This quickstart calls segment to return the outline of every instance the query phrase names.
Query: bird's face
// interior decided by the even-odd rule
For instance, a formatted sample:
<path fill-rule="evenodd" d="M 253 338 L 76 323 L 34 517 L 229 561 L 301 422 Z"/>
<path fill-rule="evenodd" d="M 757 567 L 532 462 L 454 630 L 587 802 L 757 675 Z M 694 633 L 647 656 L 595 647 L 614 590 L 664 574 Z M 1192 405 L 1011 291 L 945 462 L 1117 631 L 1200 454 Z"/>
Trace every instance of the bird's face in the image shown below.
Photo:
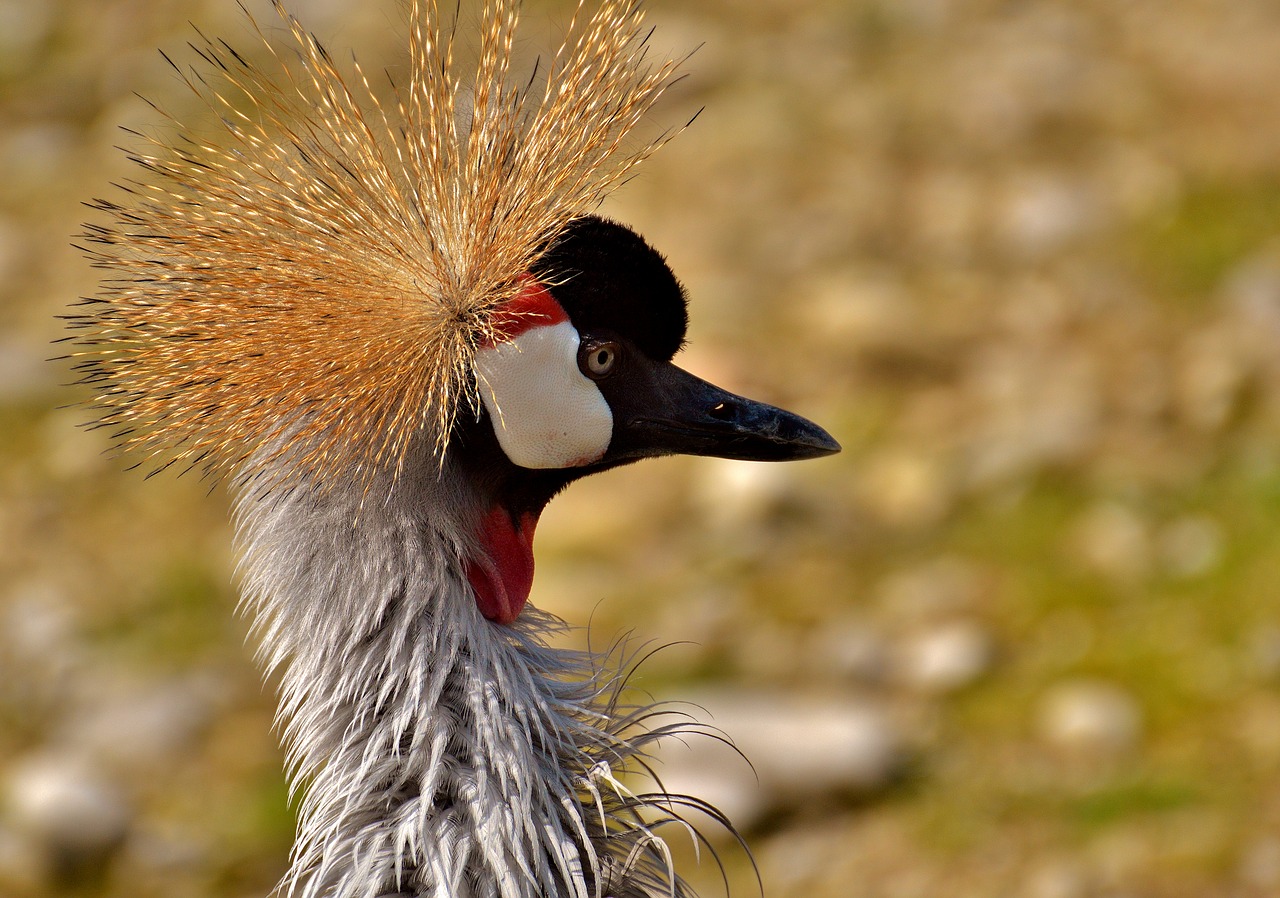
<path fill-rule="evenodd" d="M 688 318 L 683 290 L 661 256 L 631 230 L 595 216 L 575 220 L 530 272 L 520 294 L 497 314 L 495 340 L 478 351 L 475 368 L 485 414 L 461 434 L 461 458 L 480 486 L 488 508 L 478 526 L 479 549 L 466 572 L 483 615 L 499 623 L 514 622 L 527 600 L 533 573 L 532 538 L 538 515 L 555 492 L 579 477 L 646 457 L 685 453 L 760 461 L 798 460 L 835 453 L 840 447 L 822 428 L 788 411 L 734 395 L 689 374 L 670 362 L 684 341 Z"/>

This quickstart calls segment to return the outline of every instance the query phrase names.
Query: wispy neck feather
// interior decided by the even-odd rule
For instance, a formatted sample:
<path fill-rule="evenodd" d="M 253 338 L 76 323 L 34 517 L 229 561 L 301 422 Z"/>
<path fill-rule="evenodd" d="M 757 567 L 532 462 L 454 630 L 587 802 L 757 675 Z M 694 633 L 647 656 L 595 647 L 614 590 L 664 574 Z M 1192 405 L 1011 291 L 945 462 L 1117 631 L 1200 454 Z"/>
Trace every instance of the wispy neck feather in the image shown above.
<path fill-rule="evenodd" d="M 262 662 L 281 676 L 280 714 L 293 788 L 305 788 L 292 864 L 280 891 L 305 898 L 371 898 L 388 895 L 494 898 L 687 895 L 689 890 L 670 870 L 669 854 L 652 829 L 698 801 L 679 796 L 633 796 L 614 779 L 654 739 L 678 727 L 645 727 L 661 711 L 618 704 L 622 680 L 614 658 L 549 647 L 544 637 L 565 627 L 562 621 L 530 609 L 510 628 L 483 619 L 462 574 L 472 499 L 454 485 L 457 479 L 429 464 L 430 477 L 397 479 L 380 504 L 335 490 L 242 488 L 237 505 L 238 533 L 244 560 L 244 604 L 254 621 Z"/>

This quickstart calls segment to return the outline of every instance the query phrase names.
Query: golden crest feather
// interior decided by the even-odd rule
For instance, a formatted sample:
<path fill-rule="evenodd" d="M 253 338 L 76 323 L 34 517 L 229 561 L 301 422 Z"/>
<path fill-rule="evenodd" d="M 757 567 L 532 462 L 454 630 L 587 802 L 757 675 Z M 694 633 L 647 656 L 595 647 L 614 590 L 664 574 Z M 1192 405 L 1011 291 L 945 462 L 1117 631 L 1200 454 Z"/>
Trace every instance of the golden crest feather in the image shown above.
<path fill-rule="evenodd" d="M 275 0 L 289 39 L 280 47 L 249 17 L 268 62 L 255 64 L 224 41 L 198 36 L 193 68 L 174 67 L 213 114 L 194 127 L 168 116 L 173 137 L 140 136 L 144 147 L 129 154 L 146 175 L 121 185 L 123 197 L 93 202 L 109 223 L 86 225 L 89 256 L 104 272 L 101 290 L 69 318 L 82 382 L 92 385 L 99 424 L 158 462 L 217 471 L 288 454 L 289 470 L 323 483 L 401 467 L 411 440 L 424 437 L 442 458 L 455 415 L 477 402 L 472 371 L 474 351 L 491 333 L 491 313 L 519 290 L 519 279 L 567 221 L 593 210 L 669 133 L 631 148 L 626 140 L 674 78 L 676 61 L 648 62 L 640 4 L 607 0 L 577 12 L 542 79 L 514 78 L 511 58 L 519 5 L 509 0 L 485 2 L 474 78 L 464 79 L 435 0 L 413 0 L 409 16 L 410 82 L 382 102 L 355 60 L 345 76 L 322 45 Z"/>

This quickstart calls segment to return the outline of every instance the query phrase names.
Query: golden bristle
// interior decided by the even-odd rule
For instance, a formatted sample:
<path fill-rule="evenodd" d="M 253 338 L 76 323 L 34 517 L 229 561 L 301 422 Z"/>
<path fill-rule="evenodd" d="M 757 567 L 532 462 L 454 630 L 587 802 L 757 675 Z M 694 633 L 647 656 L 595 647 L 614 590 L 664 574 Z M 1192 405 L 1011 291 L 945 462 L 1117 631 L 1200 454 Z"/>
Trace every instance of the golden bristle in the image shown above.
<path fill-rule="evenodd" d="M 514 293 L 543 246 L 571 219 L 590 211 L 667 136 L 626 149 L 627 137 L 671 82 L 677 62 L 647 63 L 639 4 L 603 0 L 593 12 L 580 7 L 542 82 L 511 78 L 517 2 L 486 1 L 474 82 L 464 81 L 434 0 L 412 0 L 409 33 L 411 79 L 390 104 L 381 104 L 356 62 L 345 78 L 322 45 L 274 0 L 289 33 L 289 47 L 277 48 L 249 18 L 271 61 L 258 66 L 221 41 L 198 36 L 198 66 L 179 74 L 214 114 L 197 129 L 173 120 L 174 138 L 143 137 L 144 149 L 130 155 L 148 174 L 123 186 L 124 198 L 93 203 L 111 222 L 86 226 L 92 262 L 107 271 L 101 289 L 72 320 L 84 382 L 94 386 L 100 425 L 114 429 L 122 445 L 161 460 L 214 470 L 288 453 L 291 470 L 324 484 L 401 466 L 411 438 L 423 431 L 442 458 L 455 415 L 477 401 L 472 372 L 474 350 L 491 334 L 491 313 Z"/>

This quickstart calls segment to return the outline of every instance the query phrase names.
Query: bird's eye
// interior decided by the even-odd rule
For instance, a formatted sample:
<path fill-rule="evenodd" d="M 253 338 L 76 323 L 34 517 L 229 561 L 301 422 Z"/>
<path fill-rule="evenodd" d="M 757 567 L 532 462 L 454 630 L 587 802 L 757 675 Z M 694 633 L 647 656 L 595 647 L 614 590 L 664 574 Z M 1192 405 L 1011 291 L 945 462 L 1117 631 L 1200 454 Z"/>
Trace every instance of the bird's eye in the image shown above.
<path fill-rule="evenodd" d="M 580 347 L 578 360 L 580 369 L 585 376 L 594 380 L 598 380 L 606 377 L 612 373 L 619 359 L 619 347 L 617 343 L 612 341 L 585 340 Z"/>

